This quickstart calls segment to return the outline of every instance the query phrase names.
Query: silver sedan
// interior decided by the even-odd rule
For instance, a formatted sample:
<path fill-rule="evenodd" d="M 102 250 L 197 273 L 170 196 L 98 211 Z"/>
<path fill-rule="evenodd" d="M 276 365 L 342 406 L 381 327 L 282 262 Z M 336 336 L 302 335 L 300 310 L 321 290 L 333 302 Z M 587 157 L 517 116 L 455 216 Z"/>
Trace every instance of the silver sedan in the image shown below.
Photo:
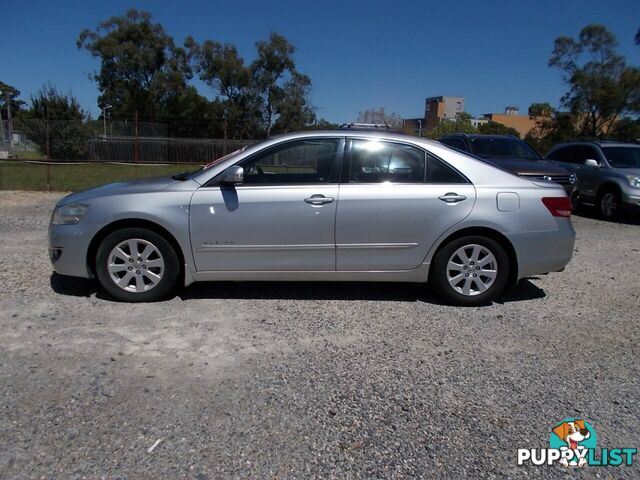
<path fill-rule="evenodd" d="M 96 277 L 108 295 L 123 301 L 154 301 L 168 296 L 179 284 L 188 285 L 195 281 L 354 281 L 427 282 L 450 304 L 475 305 L 488 303 L 521 278 L 561 270 L 571 259 L 575 236 L 570 220 L 570 203 L 563 189 L 557 184 L 527 180 L 432 141 L 402 135 L 357 131 L 328 131 L 291 134 L 272 138 L 207 164 L 197 171 L 170 177 L 115 183 L 66 196 L 55 206 L 49 230 L 49 251 L 54 270 L 60 274 L 87 278 Z"/>

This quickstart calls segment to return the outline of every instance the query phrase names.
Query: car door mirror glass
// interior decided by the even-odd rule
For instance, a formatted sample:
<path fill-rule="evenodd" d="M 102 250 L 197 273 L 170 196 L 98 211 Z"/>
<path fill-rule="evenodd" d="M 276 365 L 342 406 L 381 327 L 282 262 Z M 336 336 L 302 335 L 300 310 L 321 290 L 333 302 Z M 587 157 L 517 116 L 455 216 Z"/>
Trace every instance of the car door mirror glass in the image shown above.
<path fill-rule="evenodd" d="M 596 160 L 592 159 L 586 159 L 584 163 L 587 166 L 595 167 L 599 167 L 599 163 Z"/>
<path fill-rule="evenodd" d="M 240 166 L 234 165 L 224 170 L 221 177 L 220 183 L 225 184 L 233 184 L 242 183 L 244 179 L 244 169 Z"/>

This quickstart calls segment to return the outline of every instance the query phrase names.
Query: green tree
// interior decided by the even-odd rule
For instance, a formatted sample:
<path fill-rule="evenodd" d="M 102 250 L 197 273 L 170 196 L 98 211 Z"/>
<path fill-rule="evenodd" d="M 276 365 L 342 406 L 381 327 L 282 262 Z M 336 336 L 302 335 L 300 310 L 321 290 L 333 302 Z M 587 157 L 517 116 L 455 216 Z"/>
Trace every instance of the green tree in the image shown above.
<path fill-rule="evenodd" d="M 471 121 L 472 117 L 469 113 L 464 112 L 457 114 L 455 120 L 447 120 L 443 121 L 433 129 L 429 130 L 425 132 L 425 137 L 432 139 L 437 139 L 445 135 L 456 133 L 476 133 L 477 131 Z"/>
<path fill-rule="evenodd" d="M 482 124 L 478 127 L 478 133 L 485 134 L 510 135 L 520 138 L 520 133 L 516 129 L 507 126 L 498 122 L 493 121 L 489 121 L 488 123 Z"/>
<path fill-rule="evenodd" d="M 615 123 L 610 132 L 609 136 L 611 139 L 629 142 L 640 142 L 640 119 L 634 119 L 626 117 Z"/>
<path fill-rule="evenodd" d="M 281 94 L 275 104 L 275 110 L 277 113 L 277 118 L 273 127 L 274 132 L 280 133 L 303 130 L 315 124 L 316 116 L 315 110 L 309 102 L 308 97 L 311 86 L 311 81 L 309 77 L 294 71 L 291 79 L 284 84 Z"/>
<path fill-rule="evenodd" d="M 26 102 L 18 98 L 21 92 L 14 87 L 5 83 L 0 80 L 0 111 L 4 119 L 6 119 L 7 102 L 7 98 L 9 98 L 10 104 L 10 108 L 13 114 L 17 114 L 24 109 Z"/>
<path fill-rule="evenodd" d="M 77 48 L 85 49 L 93 56 L 100 59 L 100 70 L 91 75 L 102 92 L 98 99 L 99 105 L 107 104 L 111 105 L 113 115 L 122 115 L 131 116 L 137 111 L 142 119 L 156 120 L 157 115 L 167 103 L 184 92 L 188 81 L 191 77 L 191 71 L 185 50 L 176 46 L 172 37 L 166 33 L 162 25 L 153 22 L 150 12 L 129 9 L 124 16 L 114 16 L 100 23 L 95 30 L 85 30 L 81 32 L 77 41 Z"/>
<path fill-rule="evenodd" d="M 256 43 L 257 57 L 250 66 L 251 76 L 254 88 L 260 98 L 263 123 L 263 127 L 268 137 L 274 127 L 284 130 L 290 129 L 289 123 L 295 128 L 305 126 L 313 122 L 316 114 L 307 99 L 311 86 L 311 81 L 309 77 L 298 72 L 293 56 L 296 48 L 283 36 L 273 31 L 267 41 L 260 41 Z M 278 119 L 282 115 L 284 119 Z"/>
<path fill-rule="evenodd" d="M 607 135 L 619 117 L 638 109 L 640 94 L 640 68 L 627 66 L 625 58 L 615 52 L 617 46 L 616 37 L 602 25 L 592 24 L 583 28 L 577 39 L 566 37 L 558 37 L 555 41 L 553 53 L 549 61 L 549 66 L 558 68 L 563 72 L 565 81 L 570 89 L 561 99 L 562 104 L 569 109 L 574 116 L 579 135 L 590 137 L 602 137 Z"/>
<path fill-rule="evenodd" d="M 535 121 L 535 126 L 525 137 L 525 141 L 537 150 L 543 154 L 556 144 L 572 140 L 576 137 L 577 133 L 575 127 L 574 115 L 570 113 L 558 113 L 548 102 L 542 103 L 532 103 L 529 109 L 529 115 L 531 119 Z"/>
<path fill-rule="evenodd" d="M 50 158 L 67 160 L 74 159 L 84 159 L 87 155 L 86 141 L 90 138 L 86 122 L 91 117 L 81 107 L 78 101 L 71 93 L 62 93 L 53 86 L 49 84 L 44 86 L 30 98 L 31 106 L 19 119 L 15 125 L 32 141 L 37 144 L 41 151 Z"/>
<path fill-rule="evenodd" d="M 392 112 L 387 112 L 384 107 L 380 106 L 381 107 L 366 110 L 358 113 L 357 122 L 361 123 L 378 124 L 387 125 L 394 128 L 401 128 L 402 124 L 402 118 L 399 114 Z"/>
<path fill-rule="evenodd" d="M 199 45 L 193 38 L 187 37 L 185 44 L 195 70 L 201 80 L 212 88 L 217 94 L 217 99 L 222 108 L 223 137 L 254 138 L 260 127 L 260 115 L 257 95 L 252 87 L 251 74 L 243 59 L 238 53 L 236 47 L 230 44 L 223 44 L 208 39 Z"/>

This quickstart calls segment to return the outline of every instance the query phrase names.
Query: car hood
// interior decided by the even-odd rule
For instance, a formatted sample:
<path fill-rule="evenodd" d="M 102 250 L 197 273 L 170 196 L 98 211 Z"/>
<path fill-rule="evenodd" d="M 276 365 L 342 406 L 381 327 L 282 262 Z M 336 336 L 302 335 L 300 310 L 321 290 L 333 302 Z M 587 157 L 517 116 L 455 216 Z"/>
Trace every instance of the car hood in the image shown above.
<path fill-rule="evenodd" d="M 71 203 L 80 203 L 88 201 L 94 198 L 114 195 L 151 192 L 165 189 L 170 185 L 178 181 L 170 177 L 153 177 L 142 179 L 110 183 L 90 189 L 70 194 L 65 197 L 58 202 L 57 206 L 61 206 Z"/>
<path fill-rule="evenodd" d="M 544 160 L 535 161 L 515 158 L 502 158 L 498 159 L 494 158 L 484 158 L 484 161 L 513 172 L 519 175 L 567 175 L 568 171 L 561 167 L 559 167 L 548 161 Z"/>
<path fill-rule="evenodd" d="M 614 171 L 621 174 L 625 175 L 629 175 L 640 176 L 640 168 L 613 168 Z"/>

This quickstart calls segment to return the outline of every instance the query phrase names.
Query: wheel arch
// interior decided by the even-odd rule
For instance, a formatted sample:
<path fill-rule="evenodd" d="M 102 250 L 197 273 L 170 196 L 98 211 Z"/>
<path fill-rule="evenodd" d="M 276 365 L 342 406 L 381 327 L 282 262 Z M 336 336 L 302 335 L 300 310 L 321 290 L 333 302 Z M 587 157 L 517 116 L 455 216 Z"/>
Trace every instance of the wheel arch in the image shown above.
<path fill-rule="evenodd" d="M 185 257 L 181 247 L 174 235 L 165 228 L 151 220 L 131 218 L 115 221 L 105 226 L 96 233 L 92 239 L 88 247 L 86 261 L 88 270 L 94 278 L 96 274 L 96 258 L 98 249 L 101 242 L 110 234 L 118 230 L 125 228 L 145 228 L 163 236 L 172 246 L 178 256 L 180 265 L 180 278 L 184 280 Z"/>
<path fill-rule="evenodd" d="M 450 242 L 456 239 L 467 236 L 474 235 L 484 236 L 492 239 L 502 246 L 505 250 L 509 259 L 509 276 L 507 285 L 515 285 L 518 278 L 518 260 L 515 248 L 509 239 L 505 235 L 498 231 L 489 227 L 474 226 L 461 229 L 451 233 L 440 242 L 430 258 L 433 259 L 441 249 L 445 247 Z"/>
<path fill-rule="evenodd" d="M 611 180 L 607 180 L 600 185 L 597 190 L 596 195 L 596 199 L 599 199 L 602 194 L 607 191 L 612 191 L 616 193 L 621 196 L 622 194 L 622 187 L 616 182 Z"/>

